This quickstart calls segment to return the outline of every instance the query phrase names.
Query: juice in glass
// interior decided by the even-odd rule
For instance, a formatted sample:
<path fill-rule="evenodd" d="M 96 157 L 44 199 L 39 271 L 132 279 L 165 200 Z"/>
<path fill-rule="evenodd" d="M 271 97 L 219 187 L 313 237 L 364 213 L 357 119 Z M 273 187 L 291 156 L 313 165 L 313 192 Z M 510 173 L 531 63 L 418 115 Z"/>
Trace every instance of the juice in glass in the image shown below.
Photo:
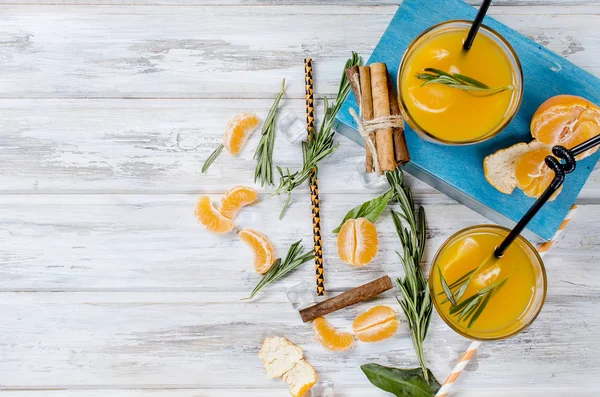
<path fill-rule="evenodd" d="M 433 27 L 423 33 L 412 42 L 404 55 L 400 68 L 398 80 L 401 107 L 409 125 L 427 139 L 446 144 L 470 144 L 490 138 L 500 132 L 512 119 L 516 113 L 520 104 L 522 95 L 522 70 L 517 56 L 506 40 L 493 30 L 482 26 L 474 41 L 472 48 L 468 52 L 462 49 L 463 44 L 471 24 L 467 21 L 449 21 Z M 458 88 L 450 84 L 428 83 L 418 76 L 426 72 L 429 67 L 453 75 L 466 76 L 485 84 L 489 89 L 481 90 Z"/>
<path fill-rule="evenodd" d="M 437 311 L 445 322 L 457 332 L 469 338 L 479 340 L 493 340 L 502 339 L 517 334 L 534 321 L 544 303 L 546 292 L 546 277 L 543 263 L 536 249 L 525 239 L 519 236 L 508 248 L 501 258 L 494 258 L 494 250 L 506 236 L 510 230 L 494 225 L 480 225 L 461 230 L 446 241 L 439 250 L 433 262 L 429 280 L 432 297 Z M 454 296 L 458 298 L 458 291 L 463 284 L 459 283 L 465 274 L 472 275 L 461 297 L 455 300 L 456 306 L 448 300 L 441 281 L 440 272 Z M 478 315 L 479 306 L 472 305 L 470 316 L 467 309 L 464 316 L 460 319 L 461 312 L 453 312 L 453 308 L 469 309 L 466 302 L 485 290 L 490 290 L 481 296 L 479 302 L 486 302 Z"/>

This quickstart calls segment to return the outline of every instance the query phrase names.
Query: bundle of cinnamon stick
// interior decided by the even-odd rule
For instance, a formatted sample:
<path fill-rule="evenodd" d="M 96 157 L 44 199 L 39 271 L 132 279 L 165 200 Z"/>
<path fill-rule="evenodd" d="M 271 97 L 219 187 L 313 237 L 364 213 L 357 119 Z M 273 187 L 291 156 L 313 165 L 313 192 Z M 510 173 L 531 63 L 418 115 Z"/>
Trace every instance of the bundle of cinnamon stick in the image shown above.
<path fill-rule="evenodd" d="M 360 108 L 361 119 L 365 121 L 379 119 L 384 120 L 390 116 L 401 116 L 397 98 L 392 81 L 389 77 L 385 63 L 374 63 L 368 66 L 352 67 L 345 70 L 352 89 Z M 376 150 L 376 155 L 381 172 L 392 171 L 410 161 L 410 158 L 404 135 L 404 127 L 397 126 L 392 128 L 381 128 L 370 134 Z M 366 172 L 374 172 L 373 155 L 369 149 L 369 145 L 366 145 Z"/>

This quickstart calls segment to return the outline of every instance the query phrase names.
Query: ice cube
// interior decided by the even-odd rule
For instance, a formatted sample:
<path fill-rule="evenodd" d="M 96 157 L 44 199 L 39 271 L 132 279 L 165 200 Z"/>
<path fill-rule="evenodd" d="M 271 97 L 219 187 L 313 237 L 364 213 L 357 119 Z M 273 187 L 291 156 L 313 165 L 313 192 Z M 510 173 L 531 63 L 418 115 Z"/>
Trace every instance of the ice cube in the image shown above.
<path fill-rule="evenodd" d="M 360 182 L 365 188 L 383 191 L 389 189 L 389 185 L 386 178 L 384 174 L 378 174 L 374 172 L 367 173 L 366 170 L 365 161 L 363 160 L 358 163 L 356 168 Z"/>
<path fill-rule="evenodd" d="M 323 381 L 318 381 L 311 391 L 311 397 L 335 397 L 334 390 L 334 382 L 326 380 L 321 380 Z"/>
<path fill-rule="evenodd" d="M 277 131 L 283 134 L 284 136 L 290 143 L 294 143 L 299 140 L 307 136 L 307 132 L 306 127 L 304 122 L 291 111 L 282 111 L 276 123 L 276 127 Z"/>

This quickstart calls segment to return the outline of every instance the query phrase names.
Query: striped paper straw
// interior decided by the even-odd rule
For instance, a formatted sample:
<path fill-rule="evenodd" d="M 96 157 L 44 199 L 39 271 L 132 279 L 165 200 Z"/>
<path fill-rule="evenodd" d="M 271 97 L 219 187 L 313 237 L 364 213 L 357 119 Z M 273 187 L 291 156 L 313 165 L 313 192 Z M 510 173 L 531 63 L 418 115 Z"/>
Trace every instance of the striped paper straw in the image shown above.
<path fill-rule="evenodd" d="M 467 350 L 460 358 L 458 362 L 453 369 L 446 379 L 436 395 L 436 397 L 446 397 L 450 389 L 462 371 L 466 366 L 475 353 L 477 349 L 482 343 L 478 341 L 472 341 Z"/>
<path fill-rule="evenodd" d="M 466 352 L 461 357 L 442 385 L 435 397 L 446 397 L 450 389 L 460 374 L 481 344 L 479 341 L 472 341 Z M 542 257 L 544 256 L 570 221 L 572 218 L 577 208 L 577 205 L 572 205 L 567 215 L 561 224 L 559 228 L 551 240 L 542 244 L 538 247 L 538 251 Z"/>
<path fill-rule="evenodd" d="M 320 221 L 320 214 L 319 195 L 317 174 L 316 169 L 312 169 L 309 178 L 309 183 L 311 200 L 314 252 L 314 256 L 316 276 L 317 295 L 321 296 L 325 295 L 324 278 L 324 272 L 322 252 L 322 245 Z M 308 140 L 314 139 L 314 104 L 313 89 L 312 62 L 311 58 L 304 59 L 305 75 L 305 87 L 306 109 L 306 121 Z"/>
<path fill-rule="evenodd" d="M 554 236 L 551 240 L 540 245 L 538 248 L 539 254 L 543 257 L 553 244 L 572 218 L 574 214 L 577 209 L 577 205 L 572 205 L 570 209 L 565 218 L 559 227 L 558 231 L 556 232 Z"/>

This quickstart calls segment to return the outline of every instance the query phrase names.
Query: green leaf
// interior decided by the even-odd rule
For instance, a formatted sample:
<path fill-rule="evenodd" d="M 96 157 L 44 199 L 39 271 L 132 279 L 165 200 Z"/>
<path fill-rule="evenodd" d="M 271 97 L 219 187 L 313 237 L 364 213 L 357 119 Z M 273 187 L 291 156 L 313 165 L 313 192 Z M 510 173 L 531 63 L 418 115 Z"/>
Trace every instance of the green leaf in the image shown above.
<path fill-rule="evenodd" d="M 211 154 L 207 159 L 203 165 L 201 172 L 204 173 L 207 171 L 210 166 L 219 155 L 223 148 L 223 144 L 220 144 Z"/>
<path fill-rule="evenodd" d="M 380 196 L 366 202 L 354 208 L 347 213 L 343 220 L 337 228 L 333 230 L 333 233 L 338 233 L 344 223 L 350 219 L 365 218 L 374 223 L 380 216 L 387 206 L 389 202 L 393 197 L 393 190 L 390 190 Z"/>
<path fill-rule="evenodd" d="M 452 76 L 458 79 L 471 84 L 478 87 L 486 89 L 489 89 L 489 86 L 475 79 L 468 76 L 456 73 Z"/>
<path fill-rule="evenodd" d="M 467 328 L 470 328 L 478 318 L 481 314 L 487 305 L 492 295 L 492 293 L 488 293 L 490 294 L 487 294 L 483 301 L 479 306 L 477 310 L 474 313 L 470 321 L 467 326 Z"/>
<path fill-rule="evenodd" d="M 361 368 L 371 383 L 377 387 L 383 390 L 391 393 L 398 397 L 434 397 L 441 386 L 429 369 L 427 369 L 429 381 L 426 381 L 420 368 L 408 369 L 403 369 L 387 367 L 372 363 L 362 365 Z"/>
<path fill-rule="evenodd" d="M 427 72 L 431 72 L 441 76 L 445 76 L 448 77 L 453 78 L 453 75 L 439 69 L 433 68 L 425 68 L 424 70 Z"/>
<path fill-rule="evenodd" d="M 443 290 L 443 291 L 446 295 L 452 306 L 456 306 L 456 301 L 444 277 L 443 276 L 441 269 L 438 265 L 437 267 L 438 267 L 439 276 Z"/>

